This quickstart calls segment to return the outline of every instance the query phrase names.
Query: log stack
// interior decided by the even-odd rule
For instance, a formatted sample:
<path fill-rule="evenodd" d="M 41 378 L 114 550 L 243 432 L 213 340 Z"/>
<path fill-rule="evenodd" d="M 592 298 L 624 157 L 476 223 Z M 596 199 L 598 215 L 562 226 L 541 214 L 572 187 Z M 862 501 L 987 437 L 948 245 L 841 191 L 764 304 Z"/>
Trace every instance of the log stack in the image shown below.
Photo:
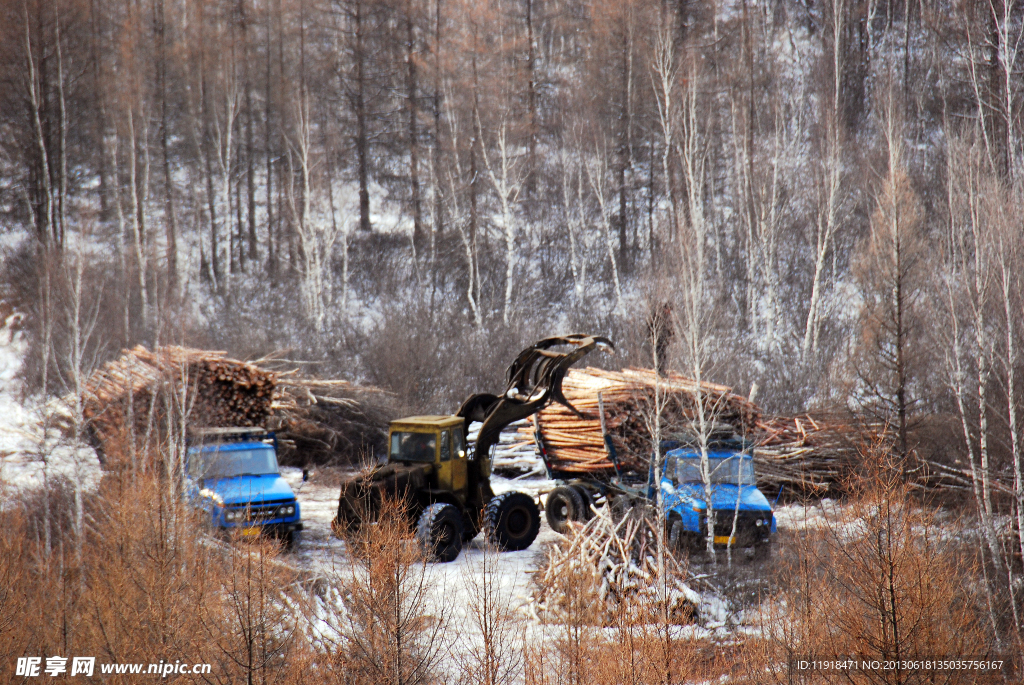
<path fill-rule="evenodd" d="M 564 380 L 562 388 L 566 398 L 584 417 L 579 417 L 562 405 L 553 403 L 534 416 L 532 424 L 519 428 L 522 439 L 530 439 L 538 428 L 553 469 L 563 473 L 590 474 L 614 473 L 614 466 L 606 450 L 602 429 L 600 405 L 604 405 L 604 423 L 614 445 L 621 470 L 646 472 L 653 447 L 650 427 L 653 420 L 656 390 L 664 405 L 661 412 L 663 441 L 683 437 L 693 432 L 693 428 L 699 421 L 697 398 L 701 397 L 707 421 L 718 426 L 724 424 L 742 435 L 750 435 L 760 420 L 760 410 L 745 398 L 735 394 L 728 387 L 704 382 L 698 383 L 673 372 L 658 379 L 653 370 L 633 368 L 617 371 L 589 368 L 571 370 Z"/>
<path fill-rule="evenodd" d="M 322 380 L 301 376 L 294 372 L 267 369 L 277 363 L 271 358 L 250 363 L 229 358 L 225 352 L 166 346 L 151 351 L 138 345 L 102 367 L 88 378 L 82 394 L 82 412 L 86 428 L 108 469 L 116 469 L 157 450 L 171 430 L 178 432 L 183 425 L 210 427 L 263 427 L 278 431 L 280 463 L 302 466 L 357 462 L 368 453 L 380 452 L 386 439 L 391 395 L 376 388 L 359 386 L 343 380 Z M 70 433 L 74 423 L 74 396 L 67 396 L 51 416 Z"/>
<path fill-rule="evenodd" d="M 184 416 L 189 424 L 212 427 L 248 427 L 264 425 L 269 415 L 276 385 L 276 374 L 261 369 L 251 364 L 228 358 L 225 352 L 200 350 L 174 346 L 165 346 L 153 351 L 137 345 L 117 359 L 105 364 L 87 379 L 82 395 L 82 413 L 96 446 L 102 453 L 105 465 L 112 467 L 125 463 L 130 453 L 144 451 L 146 438 L 157 440 L 167 432 L 168 421 L 177 422 Z M 64 399 L 65 406 L 73 406 L 74 397 Z"/>
<path fill-rule="evenodd" d="M 696 399 L 699 393 L 704 403 L 705 418 L 711 431 L 738 434 L 753 443 L 759 486 L 766 493 L 784 492 L 792 496 L 829 496 L 842 494 L 859 461 L 859 455 L 876 441 L 888 435 L 884 425 L 857 423 L 843 417 L 763 417 L 759 408 L 744 397 L 732 393 L 729 387 L 704 382 L 700 384 L 677 374 L 668 374 L 658 380 L 664 404 L 661 414 L 662 440 L 692 440 L 700 428 Z M 566 397 L 583 415 L 582 419 L 560 404 L 551 404 L 518 429 L 519 445 L 538 433 L 554 472 L 609 478 L 615 471 L 602 436 L 600 405 L 604 407 L 605 429 L 615 447 L 621 473 L 646 474 L 653 449 L 652 424 L 656 377 L 652 369 L 631 369 L 615 372 L 591 368 L 570 371 L 562 385 Z M 523 470 L 521 456 L 516 463 Z"/>

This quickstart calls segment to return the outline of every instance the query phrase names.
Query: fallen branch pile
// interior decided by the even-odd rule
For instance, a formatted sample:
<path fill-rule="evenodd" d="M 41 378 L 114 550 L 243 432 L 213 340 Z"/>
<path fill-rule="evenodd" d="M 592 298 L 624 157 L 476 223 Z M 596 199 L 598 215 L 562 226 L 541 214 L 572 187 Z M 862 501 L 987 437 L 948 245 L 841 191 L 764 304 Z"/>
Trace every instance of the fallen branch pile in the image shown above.
<path fill-rule="evenodd" d="M 592 519 L 583 525 L 571 523 L 575 531 L 547 548 L 547 557 L 535 574 L 531 610 L 540 621 L 555 623 L 571 620 L 609 626 L 617 619 L 638 622 L 656 622 L 659 618 L 655 525 L 652 513 L 637 507 L 616 523 L 604 508 L 596 510 Z M 676 624 L 690 624 L 700 620 L 701 597 L 685 583 L 686 573 L 672 554 L 665 554 L 669 621 Z"/>
<path fill-rule="evenodd" d="M 605 425 L 615 447 L 621 469 L 646 472 L 648 460 L 653 447 L 649 425 L 654 413 L 656 375 L 653 370 L 631 368 L 616 372 L 588 368 L 584 370 L 571 369 L 562 386 L 565 397 L 584 417 L 578 417 L 561 404 L 553 403 L 534 416 L 533 425 L 521 427 L 520 433 L 524 440 L 533 438 L 534 425 L 538 427 L 550 462 L 555 470 L 570 473 L 609 473 L 615 470 L 606 449 L 601 428 L 600 403 L 604 405 Z M 700 384 L 672 372 L 658 380 L 665 404 L 662 412 L 663 440 L 687 433 L 698 419 L 697 397 L 701 396 L 708 421 L 717 424 L 726 423 L 742 434 L 749 434 L 755 427 L 760 413 L 756 405 L 730 391 L 728 387 L 704 382 Z"/>
<path fill-rule="evenodd" d="M 320 380 L 295 376 L 282 376 L 278 383 L 278 393 L 272 406 L 274 416 L 268 425 L 277 431 L 280 446 L 279 459 L 282 464 L 301 466 L 343 463 L 352 464 L 360 463 L 366 456 L 384 451 L 387 436 L 389 416 L 393 413 L 390 394 L 376 387 L 360 386 L 341 380 Z"/>
<path fill-rule="evenodd" d="M 879 424 L 856 424 L 837 418 L 826 418 L 805 415 L 793 417 L 777 417 L 759 421 L 754 434 L 754 457 L 760 490 L 773 495 L 781 490 L 791 495 L 825 497 L 842 493 L 860 461 L 860 455 L 871 448 L 871 443 L 888 434 L 885 427 Z"/>
<path fill-rule="evenodd" d="M 917 490 L 927 493 L 940 493 L 958 495 L 971 495 L 974 488 L 975 478 L 970 469 L 947 465 L 921 458 L 911 473 L 911 486 Z M 1015 494 L 1012 473 L 989 471 L 989 486 L 995 494 L 1012 498 Z M 979 487 L 983 480 L 983 471 L 978 465 L 976 477 Z"/>

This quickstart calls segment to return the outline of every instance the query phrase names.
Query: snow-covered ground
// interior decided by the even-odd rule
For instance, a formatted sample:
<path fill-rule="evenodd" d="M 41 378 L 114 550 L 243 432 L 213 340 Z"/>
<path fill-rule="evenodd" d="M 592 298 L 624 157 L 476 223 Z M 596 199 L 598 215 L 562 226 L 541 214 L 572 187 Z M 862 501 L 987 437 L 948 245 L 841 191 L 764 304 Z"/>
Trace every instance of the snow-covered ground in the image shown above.
<path fill-rule="evenodd" d="M 345 544 L 331 535 L 331 522 L 337 511 L 340 488 L 336 485 L 321 485 L 316 473 L 306 482 L 302 482 L 302 469 L 284 466 L 281 473 L 295 492 L 300 503 L 304 527 L 303 538 L 298 550 L 286 557 L 303 570 L 319 576 L 331 576 L 344 569 Z M 485 577 L 485 555 L 489 553 L 483 534 L 479 535 L 464 548 L 454 563 L 426 563 L 425 578 L 434 602 L 445 604 L 454 611 L 456 620 L 467 620 L 466 609 L 474 605 L 473 594 Z M 563 538 L 549 527 L 542 510 L 541 527 L 537 540 L 526 551 L 497 553 L 492 568 L 501 591 L 529 622 L 533 630 L 544 630 L 531 606 L 531 577 L 545 557 L 547 546 Z M 685 634 L 695 637 L 706 637 L 735 630 L 736 626 L 726 626 L 727 619 L 732 613 L 725 600 L 711 592 L 701 592 L 699 602 L 705 625 L 680 627 Z M 545 478 L 522 478 L 512 480 L 492 475 L 491 484 L 496 495 L 513 489 L 541 499 L 558 484 Z"/>
<path fill-rule="evenodd" d="M 302 482 L 302 469 L 283 466 L 282 475 L 295 492 L 300 503 L 304 527 L 302 542 L 292 557 L 298 566 L 315 574 L 329 575 L 339 564 L 344 554 L 344 543 L 331 535 L 331 522 L 337 512 L 340 489 L 337 485 L 321 485 L 316 474 L 307 482 Z M 474 581 L 482 580 L 486 548 L 483 535 L 479 535 L 463 549 L 457 560 L 449 564 L 429 563 L 426 568 L 427 580 L 437 599 L 444 597 L 459 599 L 458 606 L 467 606 Z M 541 560 L 546 544 L 557 540 L 560 536 L 552 531 L 542 515 L 541 529 L 537 539 L 529 549 L 518 552 L 504 552 L 496 556 L 496 570 L 502 590 L 510 596 L 514 604 L 525 609 L 529 598 L 530 574 Z M 509 480 L 492 476 L 491 484 L 496 494 L 512 490 L 518 490 L 536 496 L 555 487 L 554 481 L 539 479 Z"/>
<path fill-rule="evenodd" d="M 73 445 L 54 429 L 43 431 L 45 407 L 36 397 L 24 398 L 22 383 L 17 379 L 28 346 L 23 332 L 16 330 L 20 314 L 14 313 L 0 326 L 0 494 L 9 489 L 31 489 L 41 487 L 45 480 L 63 476 L 72 482 L 80 482 L 85 491 L 93 490 L 99 483 L 101 473 L 97 455 L 91 447 L 81 444 Z"/>

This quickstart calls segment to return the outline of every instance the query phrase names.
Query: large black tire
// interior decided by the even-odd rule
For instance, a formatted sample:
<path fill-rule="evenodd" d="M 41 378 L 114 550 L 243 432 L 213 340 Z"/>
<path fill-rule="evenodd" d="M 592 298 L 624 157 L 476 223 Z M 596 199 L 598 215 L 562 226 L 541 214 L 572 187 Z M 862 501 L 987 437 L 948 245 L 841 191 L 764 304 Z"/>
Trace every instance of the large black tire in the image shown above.
<path fill-rule="evenodd" d="M 475 518 L 472 513 L 467 511 L 463 518 L 463 528 L 462 541 L 464 545 L 474 539 L 479 532 L 479 526 L 478 522 L 479 518 L 479 513 Z"/>
<path fill-rule="evenodd" d="M 447 563 L 456 560 L 462 548 L 463 536 L 463 516 L 457 507 L 446 503 L 435 503 L 426 508 L 420 515 L 417 525 L 417 540 L 426 554 L 434 560 Z"/>
<path fill-rule="evenodd" d="M 752 560 L 755 562 L 765 562 L 771 558 L 773 546 L 771 541 L 762 541 L 755 544 L 753 548 Z"/>
<path fill-rule="evenodd" d="M 579 493 L 583 503 L 583 514 L 581 520 L 588 521 L 594 517 L 594 511 L 592 510 L 593 500 L 591 494 L 584 486 L 577 484 L 571 486 L 575 491 Z"/>
<path fill-rule="evenodd" d="M 564 534 L 569 530 L 568 521 L 584 521 L 586 503 L 578 490 L 570 486 L 558 486 L 548 493 L 545 506 L 545 514 L 550 527 L 557 533 Z"/>
<path fill-rule="evenodd" d="M 518 551 L 528 548 L 536 538 L 540 527 L 540 511 L 535 501 L 526 494 L 518 492 L 506 492 L 491 499 L 485 508 L 484 517 L 485 526 L 490 542 L 503 551 Z"/>
<path fill-rule="evenodd" d="M 670 521 L 669 526 L 669 544 L 670 548 L 677 552 L 683 551 L 688 546 L 685 537 L 685 533 L 683 527 L 683 523 L 681 519 L 675 518 Z"/>

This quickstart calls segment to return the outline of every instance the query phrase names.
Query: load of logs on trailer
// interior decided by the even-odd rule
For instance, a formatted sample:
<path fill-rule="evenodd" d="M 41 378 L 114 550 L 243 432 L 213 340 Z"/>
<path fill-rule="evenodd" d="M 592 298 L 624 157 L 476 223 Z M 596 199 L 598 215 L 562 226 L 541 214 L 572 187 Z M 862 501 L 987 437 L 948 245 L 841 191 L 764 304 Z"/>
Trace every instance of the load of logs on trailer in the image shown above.
<path fill-rule="evenodd" d="M 612 438 L 621 470 L 646 472 L 650 452 L 655 399 L 655 383 L 657 378 L 662 408 L 663 441 L 688 433 L 693 422 L 699 420 L 696 398 L 699 388 L 703 401 L 707 423 L 728 423 L 741 434 L 750 434 L 759 419 L 760 411 L 755 405 L 726 387 L 705 382 L 699 383 L 674 373 L 657 377 L 653 370 L 631 368 L 616 372 L 593 368 L 571 369 L 561 385 L 566 399 L 582 414 L 582 418 L 563 405 L 552 403 L 534 416 L 532 424 L 520 426 L 519 431 L 522 439 L 531 439 L 538 427 L 550 463 L 556 470 L 568 473 L 610 473 L 614 467 L 604 441 L 605 433 Z"/>
<path fill-rule="evenodd" d="M 280 463 L 302 465 L 358 462 L 365 454 L 381 450 L 386 436 L 389 394 L 373 387 L 361 387 L 342 380 L 321 380 L 302 377 L 294 370 L 272 370 L 283 365 L 271 356 L 251 363 L 230 358 L 223 352 L 164 345 L 152 351 L 138 345 L 97 369 L 83 384 L 80 432 L 90 438 L 108 469 L 123 466 L 135 455 L 151 450 L 172 435 L 184 435 L 186 426 L 223 427 L 263 427 L 277 432 Z M 75 431 L 75 396 L 66 396 L 50 415 L 67 434 Z"/>
<path fill-rule="evenodd" d="M 751 443 L 758 476 L 758 485 L 765 493 L 804 497 L 838 496 L 844 493 L 866 454 L 892 442 L 895 436 L 884 424 L 843 415 L 764 417 L 758 406 L 724 386 L 695 381 L 671 372 L 658 377 L 652 369 L 627 369 L 617 372 L 591 368 L 571 370 L 562 383 L 565 397 L 583 416 L 555 402 L 518 426 L 516 435 L 498 447 L 508 455 L 496 455 L 495 468 L 502 469 L 506 464 L 524 471 L 528 466 L 522 450 L 539 439 L 553 472 L 565 476 L 613 477 L 617 469 L 605 442 L 606 435 L 614 447 L 619 473 L 647 474 L 653 449 L 654 406 L 657 396 L 661 404 L 661 440 L 692 442 L 701 429 L 701 408 L 706 434 L 732 433 Z M 971 474 L 967 470 L 914 457 L 907 473 L 910 484 L 921 491 L 954 493 L 971 487 Z M 992 473 L 993 489 L 1010 492 L 1012 484 Z"/>

